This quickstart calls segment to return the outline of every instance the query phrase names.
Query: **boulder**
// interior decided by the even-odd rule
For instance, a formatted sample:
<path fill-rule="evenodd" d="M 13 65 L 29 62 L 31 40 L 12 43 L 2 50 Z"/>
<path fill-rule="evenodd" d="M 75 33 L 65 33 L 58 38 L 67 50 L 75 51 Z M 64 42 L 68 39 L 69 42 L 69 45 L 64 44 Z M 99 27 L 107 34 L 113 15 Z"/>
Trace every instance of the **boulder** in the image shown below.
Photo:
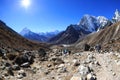
<path fill-rule="evenodd" d="M 94 75 L 90 73 L 88 74 L 87 75 L 87 80 L 96 80 L 96 79 L 95 75 Z"/>
<path fill-rule="evenodd" d="M 17 52 L 16 54 L 14 53 L 9 53 L 6 55 L 9 60 L 14 60 L 17 56 Z"/>
<path fill-rule="evenodd" d="M 73 66 L 79 66 L 80 64 L 81 63 L 77 60 L 75 59 L 71 62 L 73 62 Z"/>
<path fill-rule="evenodd" d="M 67 71 L 66 67 L 60 67 L 62 68 L 58 68 L 57 72 L 59 73 L 63 73 Z"/>
<path fill-rule="evenodd" d="M 20 69 L 19 65 L 16 64 L 12 66 L 12 69 L 15 70 L 20 70 Z"/>
<path fill-rule="evenodd" d="M 74 76 L 69 80 L 82 80 L 81 76 Z"/>
<path fill-rule="evenodd" d="M 40 57 L 45 57 L 46 53 L 46 51 L 45 50 L 41 48 L 41 49 L 38 50 L 38 53 Z"/>
<path fill-rule="evenodd" d="M 54 56 L 55 57 L 51 57 L 49 61 L 52 61 L 54 65 L 57 65 L 65 63 L 64 62 L 62 59 Z"/>
<path fill-rule="evenodd" d="M 84 51 L 89 51 L 90 49 L 90 45 L 86 44 L 84 44 Z"/>
<path fill-rule="evenodd" d="M 11 67 L 8 67 L 7 70 L 8 74 L 12 76 L 14 76 L 14 72 L 13 72 Z"/>
<path fill-rule="evenodd" d="M 88 67 L 81 65 L 78 67 L 78 70 L 81 76 L 85 76 L 89 73 L 90 73 L 89 67 Z"/>
<path fill-rule="evenodd" d="M 23 64 L 24 63 L 29 62 L 31 65 L 34 61 L 34 57 L 30 55 L 26 54 L 24 54 L 19 56 L 15 59 L 15 63 L 19 65 Z"/>
<path fill-rule="evenodd" d="M 26 76 L 26 74 L 24 70 L 20 70 L 19 72 L 18 70 L 17 78 L 20 79 L 21 79 Z"/>

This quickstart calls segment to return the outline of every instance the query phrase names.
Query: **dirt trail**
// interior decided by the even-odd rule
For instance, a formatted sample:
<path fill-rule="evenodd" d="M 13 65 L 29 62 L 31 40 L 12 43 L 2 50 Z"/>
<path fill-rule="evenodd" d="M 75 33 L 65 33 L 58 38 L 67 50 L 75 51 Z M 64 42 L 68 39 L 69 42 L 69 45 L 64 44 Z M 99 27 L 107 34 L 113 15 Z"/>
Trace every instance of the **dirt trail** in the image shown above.
<path fill-rule="evenodd" d="M 108 53 L 104 54 L 96 54 L 96 56 L 97 62 L 98 60 L 101 66 L 101 69 L 96 73 L 97 77 L 97 80 L 120 80 L 120 66 L 116 65 L 115 61 L 113 57 L 114 56 L 110 56 L 113 54 Z"/>

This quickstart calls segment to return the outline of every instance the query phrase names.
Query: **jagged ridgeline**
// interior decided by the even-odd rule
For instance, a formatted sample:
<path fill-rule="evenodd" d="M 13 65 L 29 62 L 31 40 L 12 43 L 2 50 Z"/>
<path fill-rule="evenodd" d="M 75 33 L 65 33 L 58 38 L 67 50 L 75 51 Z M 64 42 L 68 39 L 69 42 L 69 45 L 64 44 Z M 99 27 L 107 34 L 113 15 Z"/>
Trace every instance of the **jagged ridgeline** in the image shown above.
<path fill-rule="evenodd" d="M 49 40 L 50 43 L 61 44 L 70 44 L 74 43 L 80 39 L 82 39 L 86 36 L 91 33 L 98 32 L 102 29 L 105 29 L 103 28 L 108 27 L 115 23 L 120 21 L 120 12 L 117 10 L 116 10 L 113 18 L 111 19 L 113 20 L 110 20 L 103 16 L 99 16 L 97 17 L 89 15 L 85 15 L 83 16 L 78 24 L 76 24 L 68 26 L 66 30 L 60 33 L 54 37 Z"/>

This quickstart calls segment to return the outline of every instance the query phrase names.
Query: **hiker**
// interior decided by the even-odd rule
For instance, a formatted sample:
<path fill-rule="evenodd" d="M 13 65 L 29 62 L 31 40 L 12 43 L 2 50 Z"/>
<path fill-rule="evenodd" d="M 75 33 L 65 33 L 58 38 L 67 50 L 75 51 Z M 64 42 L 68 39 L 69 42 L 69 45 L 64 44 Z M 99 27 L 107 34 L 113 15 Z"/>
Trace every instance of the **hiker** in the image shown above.
<path fill-rule="evenodd" d="M 95 50 L 100 53 L 101 47 L 102 46 L 98 44 L 95 46 Z"/>

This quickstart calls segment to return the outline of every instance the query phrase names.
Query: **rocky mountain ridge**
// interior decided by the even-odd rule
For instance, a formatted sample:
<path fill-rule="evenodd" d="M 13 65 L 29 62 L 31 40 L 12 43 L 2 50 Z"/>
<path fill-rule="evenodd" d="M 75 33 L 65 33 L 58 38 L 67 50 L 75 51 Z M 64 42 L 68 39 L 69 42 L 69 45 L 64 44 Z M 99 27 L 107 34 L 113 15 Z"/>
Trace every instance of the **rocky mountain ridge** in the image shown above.
<path fill-rule="evenodd" d="M 120 21 L 119 19 L 120 15 L 118 9 L 117 11 L 116 9 L 115 14 L 112 20 L 112 21 L 106 18 L 102 16 L 94 17 L 96 16 L 86 15 L 83 16 L 78 24 L 68 26 L 68 27 L 65 31 L 57 35 L 49 40 L 50 43 L 59 44 L 69 44 L 74 43 L 79 39 L 84 37 L 89 34 L 94 32 L 99 31 L 102 29 L 104 29 L 104 28 L 109 26 L 115 23 L 113 21 Z M 69 27 L 71 27 L 75 29 L 76 30 L 76 33 L 79 33 L 73 38 L 74 39 L 70 38 L 74 36 L 71 36 L 75 34 L 70 34 L 75 32 L 75 31 L 73 32 L 72 31 L 74 30 L 69 30 L 70 28 Z M 70 33 L 68 33 L 69 31 Z"/>

